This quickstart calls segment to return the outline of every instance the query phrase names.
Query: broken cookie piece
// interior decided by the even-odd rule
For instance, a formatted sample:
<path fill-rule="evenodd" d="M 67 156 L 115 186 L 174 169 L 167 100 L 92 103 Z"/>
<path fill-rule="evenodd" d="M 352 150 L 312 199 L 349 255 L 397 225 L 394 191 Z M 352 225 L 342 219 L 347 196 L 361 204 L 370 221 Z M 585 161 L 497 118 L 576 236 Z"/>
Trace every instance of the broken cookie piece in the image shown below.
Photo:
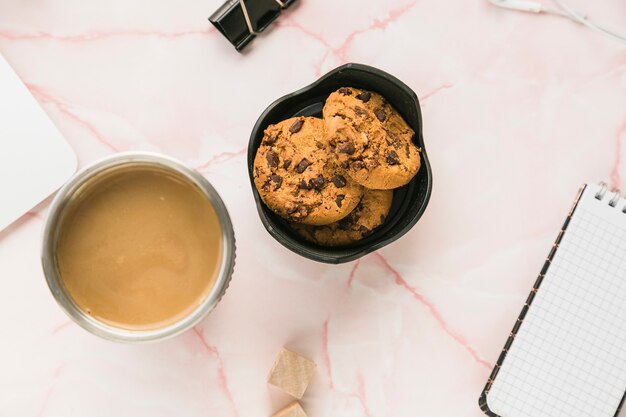
<path fill-rule="evenodd" d="M 298 399 L 301 399 L 308 386 L 316 367 L 315 363 L 308 359 L 293 352 L 288 350 L 283 347 L 280 352 L 277 359 L 268 376 L 268 383 L 280 389 L 286 393 Z"/>

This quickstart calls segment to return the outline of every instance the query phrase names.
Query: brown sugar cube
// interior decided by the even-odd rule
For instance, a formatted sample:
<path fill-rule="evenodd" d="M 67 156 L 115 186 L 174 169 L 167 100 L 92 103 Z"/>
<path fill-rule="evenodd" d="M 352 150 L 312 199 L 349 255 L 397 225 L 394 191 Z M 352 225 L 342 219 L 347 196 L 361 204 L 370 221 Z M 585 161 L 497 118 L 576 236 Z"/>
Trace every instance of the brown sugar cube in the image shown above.
<path fill-rule="evenodd" d="M 271 416 L 272 417 L 308 417 L 298 402 L 294 400 L 294 402 L 290 404 L 286 407 Z"/>
<path fill-rule="evenodd" d="M 312 377 L 316 366 L 314 362 L 284 348 L 282 348 L 274 365 L 268 377 L 268 383 L 279 388 L 288 394 L 298 399 L 301 399 Z"/>

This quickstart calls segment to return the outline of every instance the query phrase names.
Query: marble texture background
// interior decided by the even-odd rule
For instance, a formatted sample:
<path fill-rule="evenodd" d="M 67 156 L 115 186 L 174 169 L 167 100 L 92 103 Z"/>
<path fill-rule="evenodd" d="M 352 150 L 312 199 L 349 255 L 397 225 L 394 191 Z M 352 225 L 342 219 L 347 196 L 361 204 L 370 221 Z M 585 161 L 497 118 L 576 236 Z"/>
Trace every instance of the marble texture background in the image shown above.
<path fill-rule="evenodd" d="M 626 47 L 560 18 L 502 11 L 481 0 L 301 0 L 244 54 L 238 54 L 206 21 L 222 0 L 154 1 L 0 0 L 0 49 L 76 151 L 81 166 L 113 152 L 141 149 L 167 153 L 197 168 L 217 187 L 230 211 L 238 238 L 238 264 L 230 289 L 218 308 L 192 331 L 164 343 L 142 346 L 119 345 L 98 339 L 71 323 L 49 295 L 39 264 L 39 241 L 48 203 L 41 204 L 0 235 L 0 416 L 216 416 L 263 417 L 289 401 L 265 384 L 265 377 L 279 348 L 284 344 L 316 360 L 319 368 L 303 404 L 311 417 L 385 416 L 480 417 L 477 399 L 581 183 L 606 179 L 614 187 L 625 186 L 626 126 Z M 425 140 L 434 172 L 433 196 L 425 216 L 407 236 L 378 252 L 351 264 L 332 266 L 307 261 L 284 249 L 265 232 L 256 214 L 248 182 L 244 155 L 251 127 L 262 110 L 277 97 L 308 84 L 327 71 L 345 62 L 364 62 L 392 73 L 414 88 L 422 101 Z M 626 3 L 618 0 L 596 1 L 568 0 L 598 20 L 626 29 Z"/>

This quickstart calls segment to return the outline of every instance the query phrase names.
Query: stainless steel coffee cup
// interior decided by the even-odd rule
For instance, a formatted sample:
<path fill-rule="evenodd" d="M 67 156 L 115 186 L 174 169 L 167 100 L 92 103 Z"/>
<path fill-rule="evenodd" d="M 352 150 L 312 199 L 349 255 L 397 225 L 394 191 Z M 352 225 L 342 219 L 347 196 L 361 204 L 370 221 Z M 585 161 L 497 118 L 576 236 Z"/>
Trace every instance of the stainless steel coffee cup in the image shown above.
<path fill-rule="evenodd" d="M 79 325 L 93 334 L 112 341 L 133 343 L 150 342 L 167 339 L 188 330 L 204 318 L 216 305 L 224 294 L 228 286 L 233 272 L 235 260 L 235 237 L 229 214 L 220 196 L 210 183 L 199 173 L 177 160 L 158 154 L 142 152 L 116 154 L 96 162 L 77 173 L 60 189 L 53 201 L 44 228 L 41 259 L 44 273 L 51 292 L 62 309 Z M 213 287 L 201 304 L 188 315 L 176 322 L 161 328 L 145 330 L 132 330 L 115 327 L 98 320 L 80 309 L 65 288 L 57 263 L 56 248 L 63 217 L 69 205 L 98 178 L 117 169 L 129 169 L 148 166 L 168 171 L 193 184 L 204 194 L 216 212 L 221 226 L 223 251 L 218 273 Z"/>

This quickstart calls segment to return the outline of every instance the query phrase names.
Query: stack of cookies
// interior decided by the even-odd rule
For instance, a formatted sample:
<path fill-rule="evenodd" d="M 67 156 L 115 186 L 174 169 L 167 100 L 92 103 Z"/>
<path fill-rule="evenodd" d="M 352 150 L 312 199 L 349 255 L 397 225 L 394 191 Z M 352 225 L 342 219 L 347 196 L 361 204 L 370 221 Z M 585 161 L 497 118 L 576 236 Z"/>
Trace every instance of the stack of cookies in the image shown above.
<path fill-rule="evenodd" d="M 361 239 L 385 222 L 392 203 L 393 189 L 405 185 L 413 178 L 420 168 L 420 150 L 413 143 L 414 132 L 392 106 L 379 94 L 359 89 L 344 87 L 330 94 L 323 109 L 323 119 L 308 117 L 296 117 L 268 126 L 254 160 L 254 182 L 263 202 L 275 213 L 290 221 L 295 230 L 307 240 L 325 246 L 339 246 L 351 244 Z"/>

